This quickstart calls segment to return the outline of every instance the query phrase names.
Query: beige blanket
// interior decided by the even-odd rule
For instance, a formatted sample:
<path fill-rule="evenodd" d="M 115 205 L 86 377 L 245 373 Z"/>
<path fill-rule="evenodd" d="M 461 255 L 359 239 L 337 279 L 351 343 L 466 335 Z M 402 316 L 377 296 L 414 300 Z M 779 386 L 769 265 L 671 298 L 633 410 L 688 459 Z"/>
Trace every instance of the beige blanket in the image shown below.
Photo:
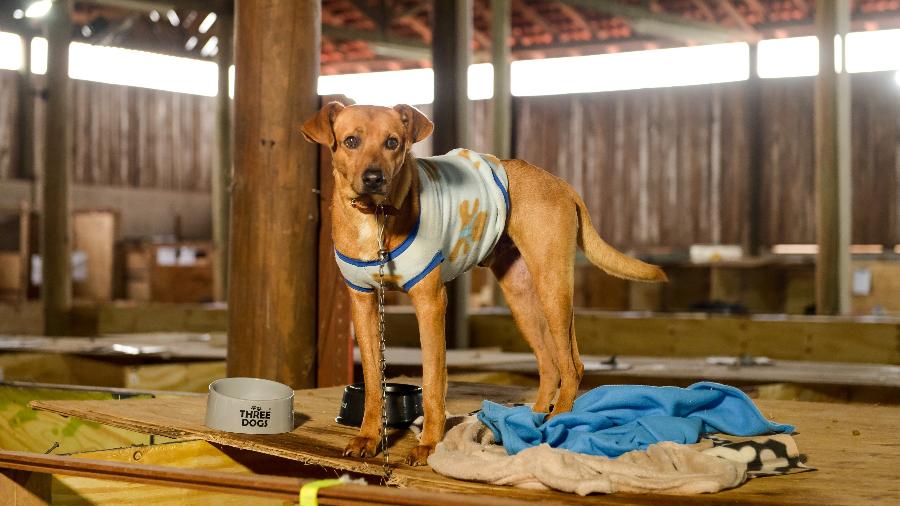
<path fill-rule="evenodd" d="M 646 451 L 633 451 L 614 459 L 580 454 L 543 445 L 527 449 L 513 456 L 508 455 L 502 446 L 493 444 L 493 433 L 473 417 L 451 429 L 427 461 L 435 472 L 458 479 L 533 489 L 550 489 L 579 494 L 627 492 L 632 493 L 685 494 L 711 493 L 738 486 L 748 478 L 746 461 L 740 452 L 722 452 L 712 447 L 710 440 L 693 445 L 683 445 L 665 442 L 650 446 Z M 788 444 L 796 451 L 796 446 L 789 435 L 773 436 L 783 443 Z"/>

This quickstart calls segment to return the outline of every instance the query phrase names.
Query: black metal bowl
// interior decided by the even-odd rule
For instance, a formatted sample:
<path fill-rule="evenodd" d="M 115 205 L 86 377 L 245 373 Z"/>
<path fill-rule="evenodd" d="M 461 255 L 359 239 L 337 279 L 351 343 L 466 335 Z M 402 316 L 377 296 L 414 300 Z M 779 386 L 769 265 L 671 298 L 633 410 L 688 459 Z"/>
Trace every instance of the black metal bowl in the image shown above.
<path fill-rule="evenodd" d="M 422 403 L 422 390 L 420 386 L 398 383 L 386 383 L 387 426 L 393 428 L 407 428 L 415 419 L 423 414 Z M 339 415 L 336 419 L 337 423 L 349 426 L 358 427 L 362 424 L 365 400 L 365 383 L 356 383 L 345 387 Z"/>

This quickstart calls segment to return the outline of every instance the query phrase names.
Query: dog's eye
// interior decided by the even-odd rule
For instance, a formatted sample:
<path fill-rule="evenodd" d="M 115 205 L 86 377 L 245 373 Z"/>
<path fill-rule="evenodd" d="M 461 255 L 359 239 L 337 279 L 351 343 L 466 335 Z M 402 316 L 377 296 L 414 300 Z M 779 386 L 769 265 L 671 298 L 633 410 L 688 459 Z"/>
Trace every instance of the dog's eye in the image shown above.
<path fill-rule="evenodd" d="M 391 137 L 393 138 L 388 138 L 385 143 L 385 147 L 389 150 L 396 150 L 399 146 L 399 141 L 395 138 Z"/>
<path fill-rule="evenodd" d="M 355 149 L 359 146 L 360 142 L 359 137 L 351 135 L 345 138 L 343 142 L 345 146 L 349 149 Z"/>

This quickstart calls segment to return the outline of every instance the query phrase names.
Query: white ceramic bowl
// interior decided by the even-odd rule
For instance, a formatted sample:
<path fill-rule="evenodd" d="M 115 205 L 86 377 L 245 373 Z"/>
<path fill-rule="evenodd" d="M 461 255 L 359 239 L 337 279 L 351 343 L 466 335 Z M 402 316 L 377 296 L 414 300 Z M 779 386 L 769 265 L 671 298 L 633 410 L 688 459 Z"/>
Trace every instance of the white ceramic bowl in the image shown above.
<path fill-rule="evenodd" d="M 293 431 L 293 390 L 286 385 L 265 379 L 242 377 L 217 379 L 210 384 L 205 422 L 208 427 L 229 432 L 251 434 L 277 434 Z"/>

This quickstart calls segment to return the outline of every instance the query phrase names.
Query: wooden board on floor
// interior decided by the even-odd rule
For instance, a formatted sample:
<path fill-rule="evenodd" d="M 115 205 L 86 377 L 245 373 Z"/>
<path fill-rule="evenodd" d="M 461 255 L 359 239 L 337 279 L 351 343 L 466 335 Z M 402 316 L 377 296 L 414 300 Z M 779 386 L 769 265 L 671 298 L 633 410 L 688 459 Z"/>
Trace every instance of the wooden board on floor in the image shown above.
<path fill-rule="evenodd" d="M 680 503 L 829 504 L 851 504 L 894 503 L 900 500 L 900 488 L 894 470 L 900 463 L 900 446 L 896 446 L 896 435 L 900 430 L 900 408 L 891 407 L 811 403 L 788 401 L 759 401 L 760 410 L 770 419 L 797 425 L 799 433 L 796 437 L 802 451 L 809 456 L 809 465 L 819 468 L 816 472 L 752 480 L 739 488 L 717 494 L 677 498 Z M 354 459 L 342 457 L 341 452 L 347 439 L 355 433 L 354 429 L 338 425 L 332 420 L 337 413 L 341 388 L 297 391 L 294 405 L 302 423 L 292 433 L 278 436 L 253 436 L 225 433 L 203 427 L 205 406 L 203 397 L 166 399 L 106 401 L 45 401 L 32 403 L 35 408 L 72 416 L 77 416 L 129 429 L 173 437 L 195 437 L 212 442 L 336 469 L 378 476 L 382 459 Z M 391 446 L 391 461 L 395 466 L 392 482 L 397 485 L 427 489 L 574 503 L 597 501 L 596 497 L 583 498 L 557 493 L 530 491 L 463 482 L 442 477 L 425 468 L 412 468 L 397 462 L 415 443 L 412 434 L 402 433 Z M 528 401 L 535 393 L 527 389 L 467 384 L 451 384 L 447 409 L 457 413 L 477 408 L 485 398 L 501 402 Z M 658 496 L 617 495 L 603 498 L 612 503 L 657 503 L 664 499 Z"/>
<path fill-rule="evenodd" d="M 586 376 L 705 380 L 746 384 L 775 382 L 834 385 L 858 385 L 900 388 L 900 367 L 894 365 L 780 360 L 773 361 L 771 365 L 741 366 L 709 364 L 706 358 L 678 358 L 635 356 L 618 356 L 616 360 L 617 368 L 611 368 L 607 363 L 609 356 L 581 355 Z M 538 374 L 534 354 L 525 352 L 503 352 L 496 349 L 473 349 L 469 350 L 447 350 L 447 366 L 452 370 L 480 370 L 503 371 L 528 374 Z M 385 354 L 388 367 L 421 367 L 421 350 L 417 348 L 389 347 Z M 355 361 L 360 362 L 357 348 L 354 352 Z"/>
<path fill-rule="evenodd" d="M 122 394 L 108 391 L 92 391 L 55 388 L 51 386 L 32 386 L 4 384 L 0 383 L 0 448 L 9 450 L 28 451 L 42 453 L 48 451 L 56 442 L 60 445 L 53 449 L 53 453 L 65 453 L 113 448 L 142 444 L 149 444 L 153 442 L 153 437 L 146 434 L 104 425 L 75 417 L 65 417 L 44 411 L 35 411 L 28 406 L 29 401 L 53 399 L 58 400 L 113 399 Z"/>
<path fill-rule="evenodd" d="M 710 316 L 699 314 L 622 313 L 590 311 L 576 313 L 575 326 L 580 351 L 585 354 L 687 357 L 752 354 L 787 360 L 829 361 L 900 364 L 900 318 L 847 317 L 813 317 L 774 315 L 734 316 Z M 506 351 L 530 351 L 507 311 L 477 311 L 470 316 L 472 347 L 499 347 Z M 416 342 L 416 334 L 411 327 L 404 326 L 403 343 L 389 340 L 389 344 L 409 346 Z M 399 314 L 388 315 L 400 320 Z"/>

